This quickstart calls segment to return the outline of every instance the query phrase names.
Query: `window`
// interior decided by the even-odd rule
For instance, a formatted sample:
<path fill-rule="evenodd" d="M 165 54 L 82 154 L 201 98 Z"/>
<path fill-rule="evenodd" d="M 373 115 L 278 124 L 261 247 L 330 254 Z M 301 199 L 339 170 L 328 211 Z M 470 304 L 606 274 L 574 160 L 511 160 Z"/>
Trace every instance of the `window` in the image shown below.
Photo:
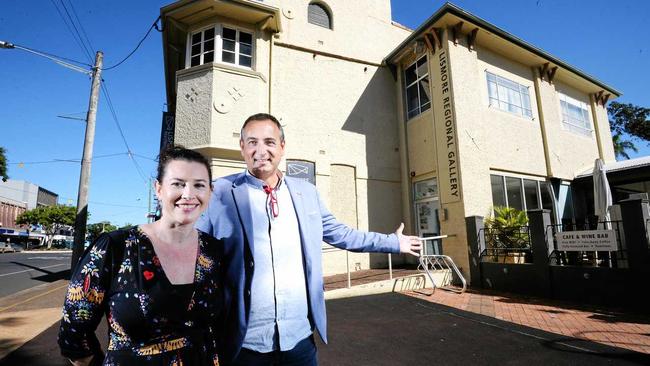
<path fill-rule="evenodd" d="M 524 188 L 524 192 L 526 205 L 528 210 L 535 209 L 540 209 L 539 202 L 537 181 L 525 179 L 523 181 Z"/>
<path fill-rule="evenodd" d="M 436 179 L 429 179 L 431 180 L 422 181 L 414 183 L 414 190 L 415 200 L 438 197 L 438 188 Z"/>
<path fill-rule="evenodd" d="M 243 31 L 232 27 L 223 26 L 221 27 L 211 27 L 191 34 L 190 38 L 189 57 L 189 62 L 188 67 L 192 67 L 213 62 L 220 62 L 232 64 L 248 68 L 252 68 L 253 58 L 253 37 L 252 33 Z M 217 29 L 221 30 L 220 34 L 216 34 Z"/>
<path fill-rule="evenodd" d="M 197 32 L 191 35 L 191 44 L 190 65 L 191 67 L 207 63 L 213 62 L 214 58 L 214 48 L 215 28 L 209 28 L 202 31 Z"/>
<path fill-rule="evenodd" d="M 426 56 L 423 56 L 405 70 L 404 74 L 406 93 L 407 119 L 412 118 L 431 108 L 428 69 L 428 65 Z"/>
<path fill-rule="evenodd" d="M 502 110 L 518 115 L 532 118 L 532 112 L 528 87 L 486 71 L 486 75 L 488 87 L 489 99 L 489 104 Z"/>
<path fill-rule="evenodd" d="M 504 187 L 503 177 L 498 175 L 491 175 L 491 184 L 492 198 L 493 206 L 507 206 L 507 204 Z"/>
<path fill-rule="evenodd" d="M 518 210 L 524 210 L 525 205 L 523 200 L 521 183 L 521 179 L 518 178 L 506 177 L 506 189 L 508 206 L 512 207 Z"/>
<path fill-rule="evenodd" d="M 565 129 L 575 133 L 591 136 L 592 130 L 586 103 L 580 101 L 559 92 L 559 96 L 562 114 L 562 124 Z"/>
<path fill-rule="evenodd" d="M 550 183 L 542 181 L 496 175 L 490 175 L 493 206 L 504 206 L 511 207 L 524 211 L 542 208 L 554 211 L 554 200 Z"/>
<path fill-rule="evenodd" d="M 317 3 L 313 3 L 308 5 L 308 22 L 311 24 L 317 25 L 328 29 L 332 29 L 331 17 L 329 11 L 322 5 Z"/>

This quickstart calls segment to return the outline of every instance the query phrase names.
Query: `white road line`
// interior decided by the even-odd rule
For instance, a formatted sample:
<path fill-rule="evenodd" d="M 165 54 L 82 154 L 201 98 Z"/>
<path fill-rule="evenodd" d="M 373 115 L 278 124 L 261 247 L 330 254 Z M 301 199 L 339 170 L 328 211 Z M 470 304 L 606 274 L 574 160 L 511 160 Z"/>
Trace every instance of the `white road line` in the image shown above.
<path fill-rule="evenodd" d="M 25 270 L 14 272 L 4 274 L 0 274 L 0 277 L 12 275 L 22 273 L 31 271 L 35 271 L 40 270 L 38 269 L 27 269 L 29 270 Z M 54 267 L 68 265 L 66 264 L 56 264 L 54 265 L 42 267 L 40 269 L 45 269 Z"/>

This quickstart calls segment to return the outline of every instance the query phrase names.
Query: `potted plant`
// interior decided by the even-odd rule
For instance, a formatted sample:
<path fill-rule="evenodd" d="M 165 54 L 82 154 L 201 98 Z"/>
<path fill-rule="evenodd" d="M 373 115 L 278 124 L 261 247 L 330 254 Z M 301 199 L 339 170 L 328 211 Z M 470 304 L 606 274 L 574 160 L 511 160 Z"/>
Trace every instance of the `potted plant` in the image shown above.
<path fill-rule="evenodd" d="M 511 260 L 515 263 L 529 263 L 532 259 L 530 248 L 529 234 L 527 229 L 528 219 L 525 212 L 511 207 L 501 206 L 495 206 L 493 209 L 493 216 L 488 217 L 485 221 L 485 232 L 486 246 L 495 254 L 496 260 L 503 255 L 504 262 Z"/>

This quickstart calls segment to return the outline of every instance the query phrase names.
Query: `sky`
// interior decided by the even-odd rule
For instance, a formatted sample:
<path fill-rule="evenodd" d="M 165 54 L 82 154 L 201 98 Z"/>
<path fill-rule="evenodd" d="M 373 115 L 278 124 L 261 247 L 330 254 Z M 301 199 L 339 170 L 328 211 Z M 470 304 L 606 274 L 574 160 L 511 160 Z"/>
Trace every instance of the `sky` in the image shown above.
<path fill-rule="evenodd" d="M 650 107 L 650 73 L 647 68 L 650 63 L 650 2 L 643 0 L 608 1 L 546 0 L 457 0 L 456 5 L 566 62 L 622 92 L 623 96 L 616 101 Z M 10 178 L 29 181 L 59 195 L 59 203 L 76 205 L 85 128 L 85 121 L 61 117 L 85 118 L 90 92 L 90 77 L 25 51 L 0 49 L 0 145 L 7 150 Z M 154 29 L 134 54 L 118 67 L 104 71 L 102 77 L 108 93 L 100 95 L 89 192 L 90 223 L 107 220 L 117 225 L 146 223 L 150 190 L 150 179 L 155 172 L 155 158 L 159 149 L 162 113 L 166 108 L 161 34 Z M 0 40 L 89 64 L 93 63 L 95 50 L 104 52 L 104 68 L 111 67 L 126 57 L 138 44 L 159 14 L 159 9 L 171 1 L 26 0 L 20 1 L 0 0 Z M 444 1 L 422 0 L 392 0 L 392 20 L 412 29 L 416 28 L 443 5 Z M 68 14 L 74 20 L 81 38 L 90 40 L 87 53 L 75 37 L 75 28 L 70 25 Z M 631 157 L 650 155 L 650 148 L 646 142 L 636 141 L 639 153 L 629 153 Z"/>

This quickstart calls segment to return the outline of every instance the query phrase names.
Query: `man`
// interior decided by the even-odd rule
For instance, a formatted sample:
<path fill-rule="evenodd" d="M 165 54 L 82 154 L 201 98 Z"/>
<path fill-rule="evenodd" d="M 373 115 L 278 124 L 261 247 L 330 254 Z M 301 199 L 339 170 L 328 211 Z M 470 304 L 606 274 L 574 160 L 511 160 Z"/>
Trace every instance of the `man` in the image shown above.
<path fill-rule="evenodd" d="M 283 129 L 275 117 L 261 113 L 248 118 L 241 129 L 240 149 L 247 166 L 247 171 L 216 180 L 209 208 L 197 224 L 198 228 L 224 240 L 223 254 L 225 317 L 222 363 L 234 365 L 317 365 L 316 350 L 312 335 L 314 327 L 327 343 L 326 320 L 321 261 L 321 241 L 352 251 L 407 253 L 417 255 L 422 243 L 415 237 L 402 235 L 403 224 L 391 235 L 357 231 L 337 221 L 323 204 L 314 186 L 301 180 L 283 176 L 277 168 L 284 154 L 285 145 Z"/>

